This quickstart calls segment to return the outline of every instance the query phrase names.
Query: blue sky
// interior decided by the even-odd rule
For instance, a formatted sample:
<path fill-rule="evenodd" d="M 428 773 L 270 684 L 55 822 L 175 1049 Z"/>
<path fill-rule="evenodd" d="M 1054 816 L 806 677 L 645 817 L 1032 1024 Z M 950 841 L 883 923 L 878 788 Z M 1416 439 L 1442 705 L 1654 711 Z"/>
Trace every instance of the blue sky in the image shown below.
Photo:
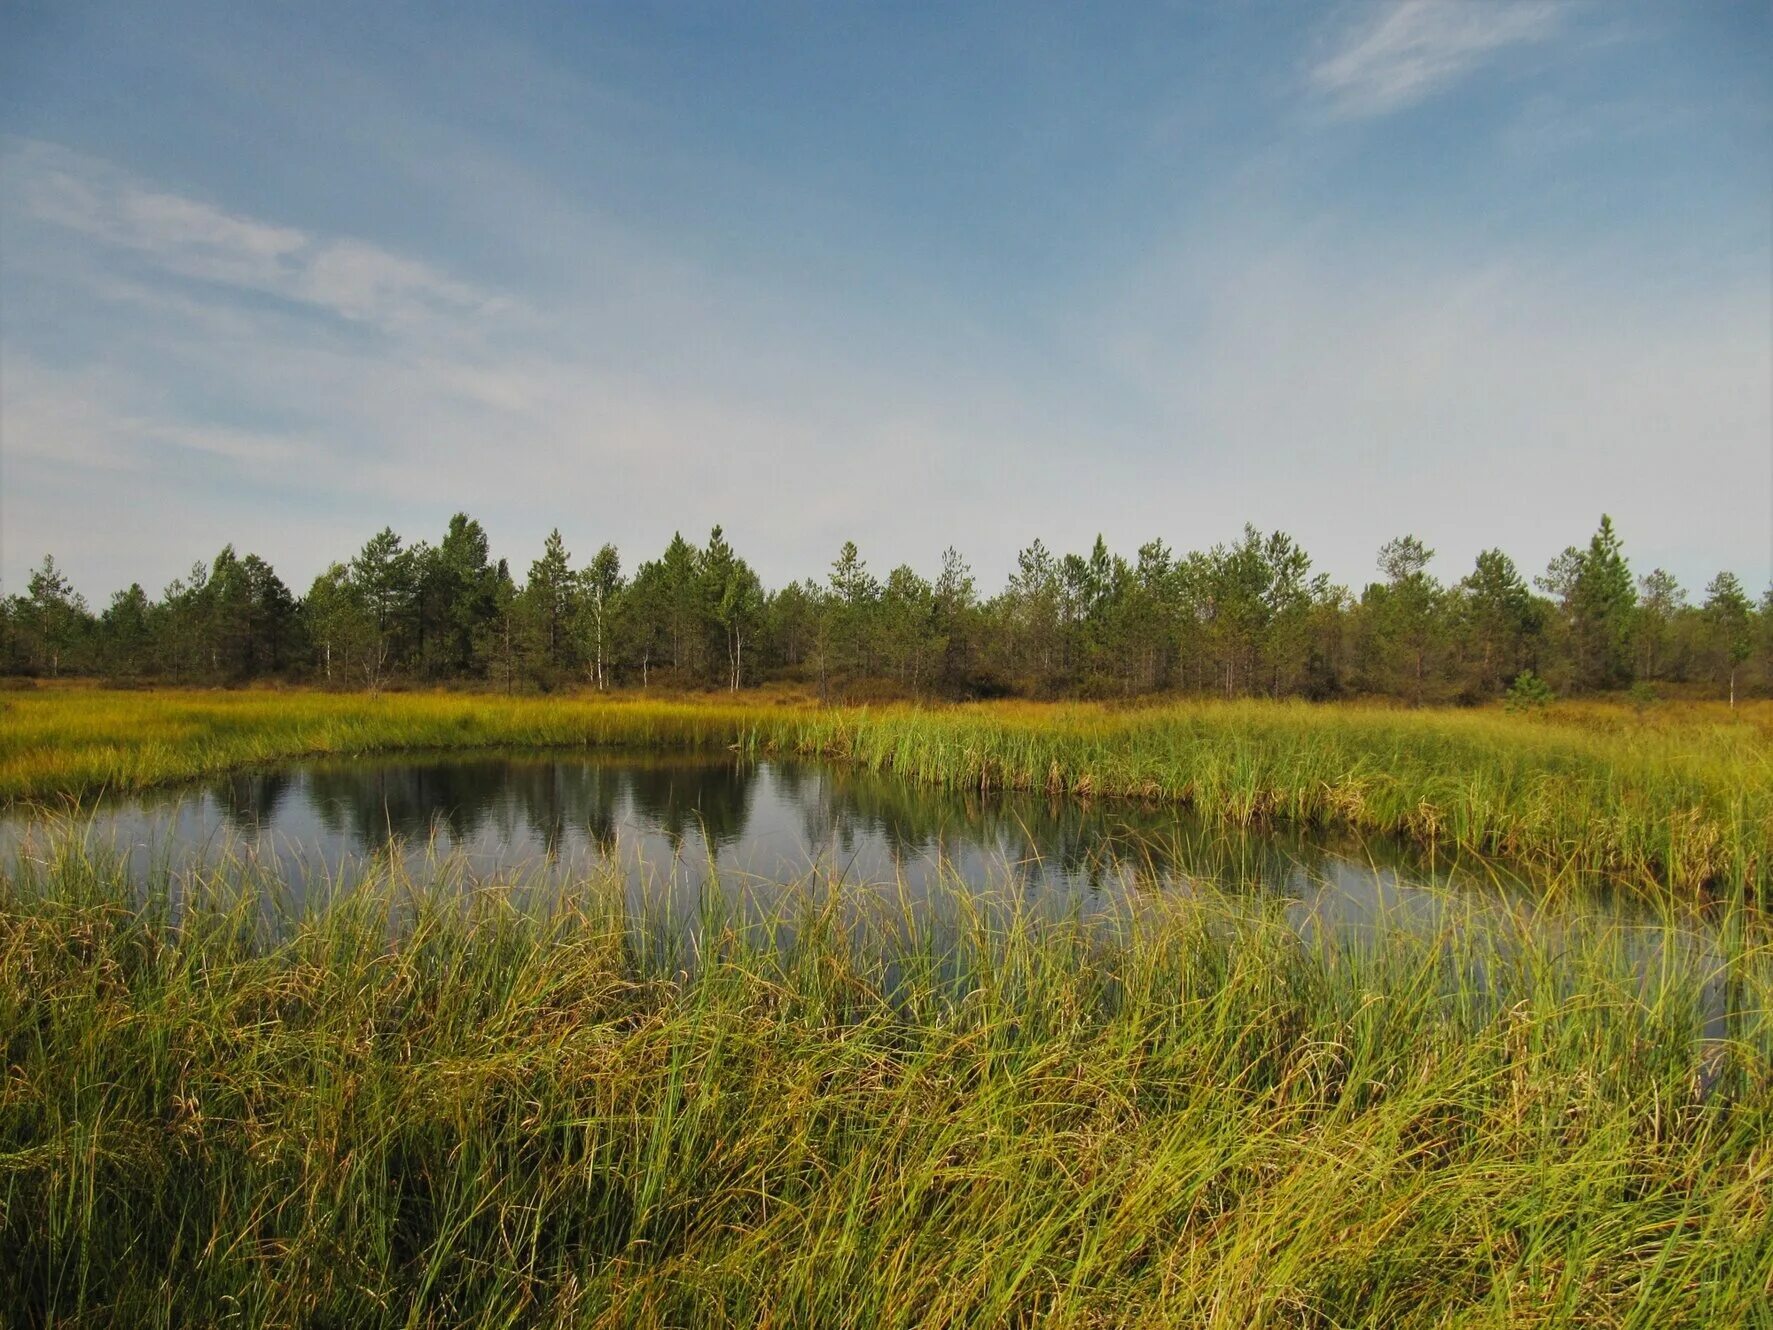
<path fill-rule="evenodd" d="M 612 539 L 630 562 L 718 522 L 770 583 L 822 570 L 847 538 L 881 571 L 905 560 L 929 572 L 953 543 L 994 590 L 1025 543 L 1208 546 L 1251 522 L 1293 532 L 1335 578 L 1359 586 L 1384 539 L 1411 530 L 1439 550 L 1436 571 L 1457 578 L 1480 548 L 1499 543 L 1532 572 L 1611 512 L 1639 571 L 1663 564 L 1694 588 L 1722 566 L 1763 587 L 1773 568 L 1773 29 L 1766 4 L 1550 3 L 1538 0 L 1152 6 L 522 5 L 438 14 L 398 5 L 196 5 L 12 4 L 0 18 L 0 578 L 8 591 L 51 549 L 95 603 L 134 578 L 153 590 L 228 541 L 267 556 L 297 589 L 383 524 L 433 540 L 457 508 L 475 514 L 520 569 L 557 524 L 577 557 Z"/>

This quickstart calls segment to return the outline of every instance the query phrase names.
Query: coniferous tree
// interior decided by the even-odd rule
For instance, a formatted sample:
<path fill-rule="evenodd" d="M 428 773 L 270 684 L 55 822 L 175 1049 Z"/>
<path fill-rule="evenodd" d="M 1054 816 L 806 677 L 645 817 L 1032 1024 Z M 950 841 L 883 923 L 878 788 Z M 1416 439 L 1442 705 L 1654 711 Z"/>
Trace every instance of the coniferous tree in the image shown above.
<path fill-rule="evenodd" d="M 1601 524 L 1586 550 L 1579 552 L 1565 594 L 1577 681 L 1586 688 L 1605 688 L 1628 682 L 1631 674 L 1631 634 L 1636 608 L 1635 590 L 1622 545 L 1608 515 L 1602 515 Z"/>
<path fill-rule="evenodd" d="M 1609 519 L 1586 546 L 1566 549 L 1538 580 L 1552 602 L 1531 594 L 1505 553 L 1486 549 L 1468 576 L 1444 593 L 1425 570 L 1430 551 L 1413 536 L 1387 543 L 1378 580 L 1355 601 L 1321 574 L 1290 535 L 1247 527 L 1237 541 L 1177 556 L 1160 540 L 1145 543 L 1130 563 L 1098 537 L 1085 552 L 1055 555 L 1038 539 L 1022 551 L 1002 593 L 982 602 L 966 562 L 948 549 L 933 583 L 905 564 L 878 582 L 849 543 L 826 576 L 768 593 L 717 527 L 700 550 L 677 536 L 627 582 L 613 545 L 576 574 L 556 531 L 519 592 L 503 562 L 494 566 L 480 525 L 456 513 L 438 546 L 406 545 L 388 528 L 374 535 L 350 562 L 329 567 L 298 603 L 266 560 L 228 546 L 151 601 L 136 585 L 94 616 L 50 559 L 28 589 L 0 602 L 0 670 L 228 681 L 312 673 L 336 685 L 377 689 L 393 678 L 441 680 L 481 676 L 510 689 L 520 680 L 551 686 L 577 674 L 601 689 L 628 678 L 647 685 L 669 664 L 671 682 L 741 686 L 774 671 L 853 687 L 872 677 L 914 694 L 977 695 L 1018 688 L 1040 695 L 1182 691 L 1328 697 L 1352 687 L 1428 701 L 1441 681 L 1456 679 L 1462 698 L 1492 696 L 1522 668 L 1545 674 L 1560 688 L 1609 688 L 1634 680 L 1705 681 L 1727 697 L 1773 685 L 1773 593 L 1757 611 L 1734 578 L 1713 579 L 1702 607 L 1689 605 L 1674 578 L 1656 569 L 1634 586 Z"/>
<path fill-rule="evenodd" d="M 666 647 L 672 669 L 693 674 L 700 671 L 703 649 L 704 606 L 702 602 L 699 552 L 684 539 L 679 531 L 675 533 L 658 563 L 658 587 Z"/>
<path fill-rule="evenodd" d="M 817 590 L 802 582 L 792 582 L 766 599 L 765 618 L 770 665 L 793 672 L 800 671 L 812 661 L 816 618 L 819 612 Z"/>
<path fill-rule="evenodd" d="M 1735 708 L 1737 673 L 1740 665 L 1750 657 L 1753 647 L 1752 605 L 1735 575 L 1726 571 L 1716 575 L 1707 586 L 1704 613 L 1709 633 L 1711 652 L 1719 670 L 1727 675 L 1730 706 Z"/>
<path fill-rule="evenodd" d="M 1388 541 L 1379 552 L 1378 567 L 1385 575 L 1385 581 L 1370 588 L 1369 600 L 1387 669 L 1394 677 L 1408 680 L 1403 686 L 1416 704 L 1423 702 L 1430 652 L 1434 644 L 1442 600 L 1441 586 L 1425 569 L 1435 553 L 1411 534 Z"/>
<path fill-rule="evenodd" d="M 1171 551 L 1160 538 L 1141 545 L 1131 577 L 1124 626 L 1125 667 L 1135 690 L 1153 690 L 1165 687 L 1171 676 L 1177 630 L 1177 566 Z"/>
<path fill-rule="evenodd" d="M 506 693 L 510 692 L 527 659 L 519 594 L 506 560 L 500 559 L 491 571 L 488 581 L 488 611 L 477 630 L 475 653 L 478 668 Z"/>
<path fill-rule="evenodd" d="M 539 680 L 549 685 L 574 668 L 573 626 L 576 616 L 577 584 L 561 534 L 556 527 L 546 539 L 542 555 L 531 564 L 520 602 L 527 629 L 532 664 Z"/>
<path fill-rule="evenodd" d="M 366 631 L 352 642 L 355 662 L 372 691 L 378 689 L 408 641 L 414 601 L 414 562 L 399 536 L 387 526 L 369 539 L 348 566 L 356 607 L 364 617 Z"/>
<path fill-rule="evenodd" d="M 957 692 L 969 686 L 974 669 L 977 638 L 978 596 L 970 567 L 953 546 L 943 550 L 941 570 L 932 588 L 932 630 L 939 644 L 935 649 L 940 653 L 942 682 L 950 692 Z"/>
<path fill-rule="evenodd" d="M 1300 615 L 1309 603 L 1309 560 L 1284 532 L 1267 537 L 1247 523 L 1241 539 L 1228 546 L 1215 546 L 1199 565 L 1204 616 L 1227 698 L 1242 692 L 1271 691 L 1269 665 L 1275 643 L 1272 632 L 1283 615 Z"/>
<path fill-rule="evenodd" d="M 880 647 L 885 666 L 896 680 L 914 695 L 921 695 L 930 681 L 940 649 L 936 628 L 936 600 L 933 586 L 907 565 L 900 565 L 890 572 L 882 589 L 879 611 L 880 625 Z"/>
<path fill-rule="evenodd" d="M 245 673 L 248 678 L 279 673 L 291 668 L 306 651 L 299 607 L 292 593 L 268 562 L 256 554 L 250 553 L 240 562 L 247 588 L 250 647 Z"/>
<path fill-rule="evenodd" d="M 162 629 L 157 663 L 162 672 L 174 679 L 193 678 L 203 670 L 204 646 L 205 591 L 209 570 L 209 564 L 199 561 L 192 565 L 185 577 L 174 579 L 163 591 L 158 618 Z"/>
<path fill-rule="evenodd" d="M 1002 612 L 1008 620 L 1008 635 L 1023 671 L 1030 676 L 1037 692 L 1047 692 L 1057 687 L 1062 676 L 1062 590 L 1058 563 L 1038 537 L 1018 554 L 1016 567 L 1002 600 Z"/>
<path fill-rule="evenodd" d="M 708 661 L 724 658 L 724 681 L 729 690 L 736 691 L 743 681 L 746 642 L 751 641 L 764 607 L 762 587 L 754 572 L 732 549 L 718 524 L 711 531 L 709 542 L 698 563 L 704 618 L 719 646 L 705 651 Z"/>
<path fill-rule="evenodd" d="M 1311 560 L 1302 547 L 1288 534 L 1276 530 L 1262 542 L 1264 630 L 1262 645 L 1264 673 L 1268 682 L 1267 691 L 1275 697 L 1290 689 L 1303 672 L 1311 650 L 1311 607 L 1327 593 L 1327 576 L 1311 577 Z"/>
<path fill-rule="evenodd" d="M 71 663 L 79 644 L 84 621 L 87 615 L 85 600 L 74 589 L 51 556 L 46 555 L 42 563 L 30 576 L 21 616 L 27 653 L 38 668 L 56 678 L 62 671 L 64 664 Z"/>
<path fill-rule="evenodd" d="M 1473 681 L 1480 692 L 1498 693 L 1527 666 L 1528 645 L 1539 624 L 1534 597 L 1512 560 L 1499 549 L 1488 549 L 1478 554 L 1473 572 L 1459 584 L 1457 606 L 1469 639 L 1468 645 Z"/>
<path fill-rule="evenodd" d="M 1642 654 L 1637 676 L 1646 681 L 1658 680 L 1668 668 L 1674 627 L 1686 606 L 1686 594 L 1674 577 L 1658 567 L 1639 579 L 1639 622 L 1637 634 Z"/>
<path fill-rule="evenodd" d="M 1760 668 L 1763 687 L 1773 686 L 1773 583 L 1770 583 L 1760 602 L 1758 618 L 1758 636 L 1760 655 Z"/>
<path fill-rule="evenodd" d="M 99 628 L 101 670 L 113 677 L 138 677 L 151 671 L 154 656 L 155 608 L 139 583 L 134 583 L 127 590 L 116 592 L 101 618 Z"/>
<path fill-rule="evenodd" d="M 424 617 L 430 622 L 424 634 L 429 654 L 428 669 L 447 677 L 468 674 L 475 668 L 477 642 L 494 613 L 495 570 L 490 561 L 490 546 L 483 527 L 460 511 L 452 516 L 442 540 L 435 548 L 425 570 Z"/>
<path fill-rule="evenodd" d="M 880 592 L 879 583 L 868 571 L 853 541 L 846 541 L 832 567 L 828 578 L 832 594 L 833 636 L 839 666 L 852 677 L 867 674 L 871 666 L 876 607 Z"/>
<path fill-rule="evenodd" d="M 643 562 L 638 568 L 627 592 L 624 636 L 628 657 L 638 668 L 642 687 L 650 685 L 652 671 L 663 659 L 668 661 L 672 650 L 673 599 L 671 583 L 672 575 L 661 560 Z"/>

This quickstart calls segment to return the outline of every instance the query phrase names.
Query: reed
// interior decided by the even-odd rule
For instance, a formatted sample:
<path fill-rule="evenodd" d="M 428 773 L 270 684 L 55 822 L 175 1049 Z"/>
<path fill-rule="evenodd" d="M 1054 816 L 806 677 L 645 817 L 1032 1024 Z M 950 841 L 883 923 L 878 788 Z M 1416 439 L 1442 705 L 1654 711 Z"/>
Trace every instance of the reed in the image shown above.
<path fill-rule="evenodd" d="M 1551 920 L 1395 934 L 1372 947 L 1302 940 L 1270 906 L 1211 895 L 1146 901 L 1103 919 L 1046 915 L 976 884 L 912 906 L 887 883 L 865 889 L 812 880 L 748 909 L 711 893 L 698 916 L 675 923 L 612 876 L 545 899 L 439 867 L 422 881 L 375 875 L 302 910 L 249 863 L 162 874 L 144 894 L 76 838 L 0 877 L 0 1025 L 8 1071 L 0 1102 L 0 1281 L 12 1324 L 937 1326 L 1752 1325 L 1773 1289 L 1773 940 L 1752 916 L 1736 915 L 1722 953 L 1673 910 L 1639 928 L 1573 908 Z"/>
<path fill-rule="evenodd" d="M 1499 856 L 1566 870 L 1600 873 L 1637 886 L 1773 895 L 1773 704 L 1759 703 L 1734 713 L 1702 705 L 1644 719 L 1621 707 L 1571 706 L 1542 717 L 1515 717 L 1496 710 L 1417 710 L 1288 702 L 1178 702 L 1137 708 L 1017 703 L 935 707 L 819 708 L 801 703 L 625 697 L 510 698 L 448 693 L 342 695 L 313 692 L 108 692 L 90 688 L 15 692 L 0 715 L 0 798 L 21 799 L 132 789 L 307 755 L 504 746 L 695 748 L 821 756 L 939 784 L 1170 801 L 1247 826 L 1283 821 L 1399 836 L 1424 847 Z"/>

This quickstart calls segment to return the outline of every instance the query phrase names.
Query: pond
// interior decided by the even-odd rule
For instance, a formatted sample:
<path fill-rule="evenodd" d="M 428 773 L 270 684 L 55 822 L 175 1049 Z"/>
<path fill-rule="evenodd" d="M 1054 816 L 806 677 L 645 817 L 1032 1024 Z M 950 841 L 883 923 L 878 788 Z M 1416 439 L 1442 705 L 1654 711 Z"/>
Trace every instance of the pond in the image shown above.
<path fill-rule="evenodd" d="M 484 753 L 312 760 L 101 802 L 69 815 L 17 807 L 0 816 L 0 859 L 43 854 L 56 827 L 76 818 L 88 842 L 123 854 L 138 882 L 156 870 L 236 856 L 274 870 L 297 894 L 392 862 L 418 878 L 444 864 L 472 879 L 519 875 L 529 882 L 564 882 L 614 866 L 630 880 L 694 899 L 711 881 L 735 892 L 834 877 L 855 884 L 892 883 L 915 899 L 941 880 L 1007 889 L 1042 906 L 1089 912 L 1150 892 L 1213 889 L 1276 898 L 1303 927 L 1434 926 L 1449 900 L 1482 900 L 1514 915 L 1533 908 L 1544 886 L 1493 865 L 1439 865 L 1399 845 L 1316 832 L 1240 831 L 1168 806 L 956 791 L 911 784 L 896 777 L 822 764 L 671 755 Z M 1592 901 L 1623 916 L 1644 912 L 1621 894 L 1595 890 Z"/>
<path fill-rule="evenodd" d="M 138 885 L 229 862 L 268 871 L 294 905 L 325 898 L 373 871 L 461 886 L 510 881 L 544 893 L 584 880 L 621 880 L 630 900 L 670 934 L 694 935 L 711 891 L 754 918 L 800 886 L 838 883 L 858 901 L 884 893 L 917 912 L 963 899 L 1085 919 L 1119 914 L 1167 894 L 1215 892 L 1269 908 L 1306 939 L 1381 948 L 1402 929 L 1426 937 L 1480 931 L 1488 955 L 1507 956 L 1528 936 L 1557 947 L 1567 919 L 1613 929 L 1642 980 L 1673 965 L 1705 975 L 1706 1034 L 1722 1035 L 1727 1007 L 1716 922 L 1701 908 L 1658 909 L 1606 884 L 1548 883 L 1491 863 L 1445 863 L 1396 843 L 1300 829 L 1239 830 L 1175 807 L 941 789 L 835 764 L 608 752 L 511 752 L 310 760 L 99 802 L 74 810 L 16 807 L 0 814 L 0 869 L 46 858 L 71 829 L 93 847 L 119 855 Z"/>

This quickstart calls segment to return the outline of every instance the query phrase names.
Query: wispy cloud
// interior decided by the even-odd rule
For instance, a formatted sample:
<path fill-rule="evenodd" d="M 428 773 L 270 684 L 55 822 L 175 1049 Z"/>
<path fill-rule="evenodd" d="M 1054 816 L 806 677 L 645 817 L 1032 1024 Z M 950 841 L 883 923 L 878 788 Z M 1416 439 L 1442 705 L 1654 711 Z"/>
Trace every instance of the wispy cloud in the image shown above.
<path fill-rule="evenodd" d="M 1351 118 L 1387 114 L 1432 97 L 1505 48 L 1546 41 L 1557 31 L 1564 7 L 1552 0 L 1392 0 L 1345 33 L 1336 50 L 1311 68 L 1308 81 L 1338 115 Z"/>
<path fill-rule="evenodd" d="M 52 144 L 29 140 L 8 145 L 6 174 L 20 206 L 29 217 L 140 255 L 169 274 L 278 297 L 356 322 L 385 326 L 406 324 L 436 314 L 477 312 L 497 303 L 488 294 L 422 263 L 355 239 L 317 237 L 302 230 L 232 213 L 198 200 L 161 190 L 109 164 Z"/>
<path fill-rule="evenodd" d="M 760 568 L 775 579 L 817 568 L 848 537 L 880 559 L 929 558 L 948 536 L 902 532 L 896 513 L 944 511 L 979 538 L 1007 546 L 1030 535 L 1015 496 L 1043 471 L 1011 463 L 1064 448 L 1063 429 L 981 371 L 920 375 L 916 382 L 799 333 L 820 314 L 800 299 L 716 271 L 639 236 L 609 234 L 600 217 L 551 212 L 553 244 L 596 261 L 547 293 L 496 290 L 394 249 L 229 209 L 58 145 L 7 143 L 10 290 L 48 320 L 104 329 L 104 354 L 70 356 L 27 317 L 10 322 L 0 423 L 16 492 L 34 495 L 7 515 L 9 570 L 51 548 L 92 585 L 167 574 L 191 552 L 247 539 L 297 582 L 386 520 L 414 530 L 465 504 L 518 556 L 559 523 L 574 546 L 612 538 L 626 551 L 656 547 L 676 525 L 692 535 L 719 521 L 736 540 L 755 539 Z M 93 514 L 85 495 L 101 490 L 143 513 L 181 512 L 176 542 L 108 511 L 105 538 L 67 538 Z M 377 331 L 367 340 L 295 314 L 306 309 Z M 967 510 L 963 495 L 991 490 L 1008 498 L 985 516 Z M 697 477 L 658 504 L 661 475 Z M 792 525 L 765 518 L 787 504 L 805 516 Z M 240 529 L 247 504 L 256 504 L 249 538 Z M 879 455 L 905 463 L 882 475 Z"/>
<path fill-rule="evenodd" d="M 105 49 L 36 61 L 31 132 L 82 150 L 0 136 L 0 572 L 15 577 L 52 548 L 87 589 L 154 580 L 230 540 L 270 558 L 297 585 L 385 522 L 418 536 L 460 505 L 485 522 L 499 552 L 522 562 L 556 523 L 579 555 L 611 539 L 632 559 L 718 521 L 769 581 L 817 570 L 852 538 L 875 565 L 926 563 L 951 540 L 995 583 L 1031 538 L 1193 546 L 1232 536 L 1245 516 L 1297 533 L 1339 577 L 1364 576 L 1374 548 L 1406 523 L 1441 549 L 1448 573 L 1502 541 L 1530 564 L 1581 536 L 1603 505 L 1626 527 L 1636 560 L 1730 561 L 1747 571 L 1765 557 L 1768 355 L 1763 203 L 1742 181 L 1756 178 L 1765 81 L 1719 89 L 1757 119 L 1728 121 L 1690 88 L 1708 68 L 1661 68 L 1647 42 L 1604 50 L 1622 21 L 1609 8 L 1540 0 L 1339 0 L 1299 50 L 1287 24 L 1238 13 L 1204 24 L 1168 5 L 1113 27 L 1138 38 L 1118 88 L 1098 88 L 1088 23 L 1065 43 L 944 16 L 906 46 L 858 40 L 847 25 L 784 78 L 772 47 L 685 49 L 689 34 L 652 21 L 613 37 L 612 12 L 545 51 L 475 27 L 424 32 L 425 61 L 386 60 L 293 12 L 255 10 L 252 22 L 147 24 L 129 51 L 116 24 L 78 25 Z M 1323 133 L 1325 119 L 1439 134 L 1491 150 L 1468 170 L 1404 172 L 1367 160 L 1373 136 Z M 1382 116 L 1507 77 L 1522 96 L 1461 103 L 1458 117 Z M 946 50 L 962 66 L 932 65 L 928 99 L 884 98 L 906 59 Z M 1665 142 L 1626 125 L 1664 101 L 1698 108 Z M 971 78 L 975 41 L 1013 40 L 990 80 Z M 1717 24 L 1700 23 L 1684 59 L 1715 50 Z M 805 23 L 776 24 L 784 54 L 806 44 Z M 1669 487 L 1668 456 L 1711 485 Z M 1173 113 L 1165 134 L 1141 137 L 1154 107 Z M 190 96 L 153 97 L 175 75 Z"/>

